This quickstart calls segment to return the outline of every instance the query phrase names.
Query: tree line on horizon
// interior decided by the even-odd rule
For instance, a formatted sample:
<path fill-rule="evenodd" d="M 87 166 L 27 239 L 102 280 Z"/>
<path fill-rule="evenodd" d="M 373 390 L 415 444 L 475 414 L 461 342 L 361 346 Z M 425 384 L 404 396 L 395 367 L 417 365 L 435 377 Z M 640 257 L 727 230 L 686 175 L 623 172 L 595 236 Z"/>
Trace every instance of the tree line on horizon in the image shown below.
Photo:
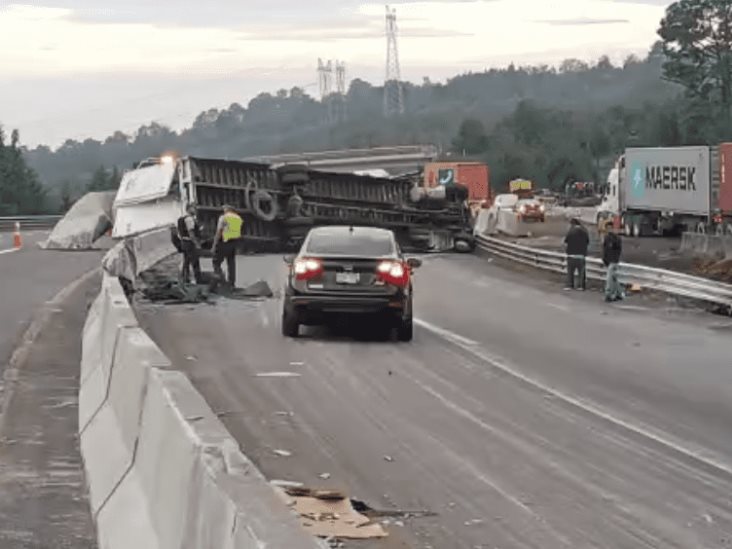
<path fill-rule="evenodd" d="M 449 157 L 485 161 L 491 166 L 493 188 L 501 191 L 509 180 L 518 177 L 531 178 L 541 186 L 562 189 L 569 180 L 602 181 L 616 156 L 629 146 L 664 146 L 713 144 L 732 139 L 732 0 L 680 0 L 669 7 L 658 31 L 660 39 L 643 59 L 633 56 L 616 66 L 605 56 L 592 63 L 570 58 L 556 67 L 545 66 L 509 67 L 459 75 L 443 83 L 433 83 L 427 78 L 420 84 L 405 83 L 407 113 L 398 118 L 383 117 L 383 89 L 356 78 L 343 99 L 347 120 L 334 124 L 328 121 L 328 101 L 320 102 L 299 88 L 258 95 L 245 106 L 235 103 L 225 109 L 210 109 L 199 114 L 190 127 L 178 132 L 155 122 L 143 126 L 131 135 L 118 131 L 103 140 L 68 140 L 55 150 L 45 146 L 22 150 L 22 156 L 44 184 L 48 208 L 62 208 L 91 186 L 115 188 L 122 172 L 141 160 L 167 152 L 234 159 L 267 154 L 428 143 L 438 145 Z"/>

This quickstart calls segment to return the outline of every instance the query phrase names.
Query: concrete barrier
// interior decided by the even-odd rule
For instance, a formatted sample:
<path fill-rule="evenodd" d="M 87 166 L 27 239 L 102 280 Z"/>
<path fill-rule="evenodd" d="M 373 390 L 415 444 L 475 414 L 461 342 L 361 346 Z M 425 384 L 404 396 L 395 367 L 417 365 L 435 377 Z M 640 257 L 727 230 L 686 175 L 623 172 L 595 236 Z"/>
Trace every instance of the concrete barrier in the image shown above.
<path fill-rule="evenodd" d="M 84 330 L 79 415 L 81 447 L 100 544 L 103 549 L 128 549 L 133 546 L 148 549 L 234 549 L 263 548 L 314 549 L 324 547 L 302 529 L 297 519 L 275 493 L 182 372 L 172 370 L 169 360 L 139 327 L 117 279 L 105 274 L 100 295 L 91 307 Z"/>
<path fill-rule="evenodd" d="M 512 211 L 503 210 L 499 210 L 497 216 L 496 230 L 500 233 L 510 236 L 521 237 L 528 236 L 529 232 L 529 228 L 527 224 L 522 222 L 516 213 Z"/>

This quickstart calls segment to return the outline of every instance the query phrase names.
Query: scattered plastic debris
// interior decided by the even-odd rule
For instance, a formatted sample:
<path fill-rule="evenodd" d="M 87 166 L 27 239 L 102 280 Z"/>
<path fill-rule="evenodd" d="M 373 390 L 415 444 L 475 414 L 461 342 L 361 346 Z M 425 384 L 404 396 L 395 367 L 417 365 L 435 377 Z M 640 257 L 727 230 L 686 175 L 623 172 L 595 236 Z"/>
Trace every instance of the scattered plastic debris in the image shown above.
<path fill-rule="evenodd" d="M 384 458 L 384 460 L 388 462 L 392 462 L 394 461 L 393 457 L 389 456 L 390 455 L 385 455 Z"/>
<path fill-rule="evenodd" d="M 303 528 L 315 536 L 333 542 L 346 539 L 355 540 L 386 538 L 388 535 L 380 523 L 373 523 L 371 519 L 355 510 L 350 500 L 342 492 L 331 490 L 316 490 L 305 488 L 288 488 L 281 491 L 281 495 L 286 502 L 300 517 Z"/>
<path fill-rule="evenodd" d="M 320 474 L 319 477 L 320 478 L 324 480 L 328 480 L 331 478 L 331 474 L 329 473 L 322 473 L 324 474 Z"/>
<path fill-rule="evenodd" d="M 280 457 L 291 457 L 292 453 L 288 451 L 279 449 L 276 449 L 272 452 L 276 455 Z"/>
<path fill-rule="evenodd" d="M 294 378 L 301 377 L 301 374 L 293 372 L 265 372 L 261 373 L 257 373 L 254 377 L 263 378 Z"/>

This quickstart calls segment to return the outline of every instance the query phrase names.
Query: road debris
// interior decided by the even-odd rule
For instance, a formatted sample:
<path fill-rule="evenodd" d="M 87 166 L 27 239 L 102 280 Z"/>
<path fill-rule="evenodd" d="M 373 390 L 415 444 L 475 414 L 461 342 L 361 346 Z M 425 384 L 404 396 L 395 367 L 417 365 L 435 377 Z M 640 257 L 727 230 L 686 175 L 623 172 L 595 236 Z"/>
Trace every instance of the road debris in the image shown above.
<path fill-rule="evenodd" d="M 288 488 L 280 491 L 281 495 L 286 502 L 300 517 L 301 522 L 305 530 L 317 537 L 331 541 L 342 540 L 357 540 L 386 538 L 388 534 L 380 524 L 374 522 L 366 516 L 356 511 L 347 497 L 342 492 L 331 490 L 319 490 L 303 488 Z"/>
<path fill-rule="evenodd" d="M 324 480 L 328 480 L 331 478 L 331 474 L 329 473 L 323 473 L 319 475 L 319 479 L 320 478 Z"/>
<path fill-rule="evenodd" d="M 293 372 L 264 372 L 260 373 L 256 373 L 255 377 L 262 378 L 294 378 L 301 377 L 301 374 Z"/>
<path fill-rule="evenodd" d="M 270 480 L 270 483 L 272 486 L 284 489 L 297 488 L 301 488 L 305 485 L 302 482 L 284 480 L 274 479 L 276 480 Z"/>
<path fill-rule="evenodd" d="M 280 457 L 291 457 L 292 453 L 286 450 L 276 449 L 272 452 L 276 455 Z"/>
<path fill-rule="evenodd" d="M 139 277 L 139 290 L 142 296 L 152 302 L 161 302 L 168 305 L 175 304 L 191 304 L 204 303 L 213 304 L 215 298 L 222 298 L 251 301 L 270 298 L 275 296 L 267 281 L 259 280 L 242 288 L 232 288 L 222 282 L 216 274 L 211 272 L 201 272 L 200 284 L 185 283 L 179 277 L 180 261 L 180 255 L 174 255 L 160 262 L 152 268 L 141 273 Z"/>
<path fill-rule="evenodd" d="M 390 510 L 384 510 L 374 509 L 364 502 L 356 499 L 352 499 L 351 502 L 354 509 L 358 512 L 372 518 L 382 517 L 401 518 L 406 520 L 412 518 L 420 518 L 437 516 L 437 513 L 425 510 L 404 510 L 400 509 Z"/>
<path fill-rule="evenodd" d="M 55 250 L 74 250 L 91 249 L 94 243 L 106 233 L 112 226 L 112 206 L 115 196 L 115 192 L 90 192 L 78 200 L 57 224 L 46 241 L 40 246 L 44 249 Z"/>
<path fill-rule="evenodd" d="M 394 460 L 394 458 L 388 455 L 385 455 L 383 459 L 388 462 L 393 462 Z"/>

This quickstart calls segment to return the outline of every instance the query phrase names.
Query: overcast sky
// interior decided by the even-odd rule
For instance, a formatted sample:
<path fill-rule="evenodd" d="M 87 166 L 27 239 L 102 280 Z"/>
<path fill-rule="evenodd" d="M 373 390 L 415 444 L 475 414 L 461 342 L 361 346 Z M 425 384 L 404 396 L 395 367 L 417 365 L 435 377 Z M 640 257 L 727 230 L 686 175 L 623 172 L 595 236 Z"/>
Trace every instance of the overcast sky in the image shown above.
<path fill-rule="evenodd" d="M 299 86 L 316 96 L 316 64 L 319 57 L 346 61 L 349 80 L 358 77 L 377 83 L 383 81 L 385 56 L 384 5 L 348 0 L 32 0 L 7 3 L 0 0 L 0 123 L 20 129 L 24 143 L 57 145 L 67 138 L 104 137 L 118 128 L 130 132 L 153 119 L 177 128 L 186 127 L 201 110 L 237 102 L 244 104 L 259 92 Z M 631 53 L 644 54 L 651 45 L 668 0 L 505 0 L 392 2 L 397 9 L 403 78 L 419 82 L 427 75 L 434 81 L 464 72 L 504 66 L 511 62 L 555 64 L 570 56 L 591 61 L 606 53 L 618 61 Z"/>

